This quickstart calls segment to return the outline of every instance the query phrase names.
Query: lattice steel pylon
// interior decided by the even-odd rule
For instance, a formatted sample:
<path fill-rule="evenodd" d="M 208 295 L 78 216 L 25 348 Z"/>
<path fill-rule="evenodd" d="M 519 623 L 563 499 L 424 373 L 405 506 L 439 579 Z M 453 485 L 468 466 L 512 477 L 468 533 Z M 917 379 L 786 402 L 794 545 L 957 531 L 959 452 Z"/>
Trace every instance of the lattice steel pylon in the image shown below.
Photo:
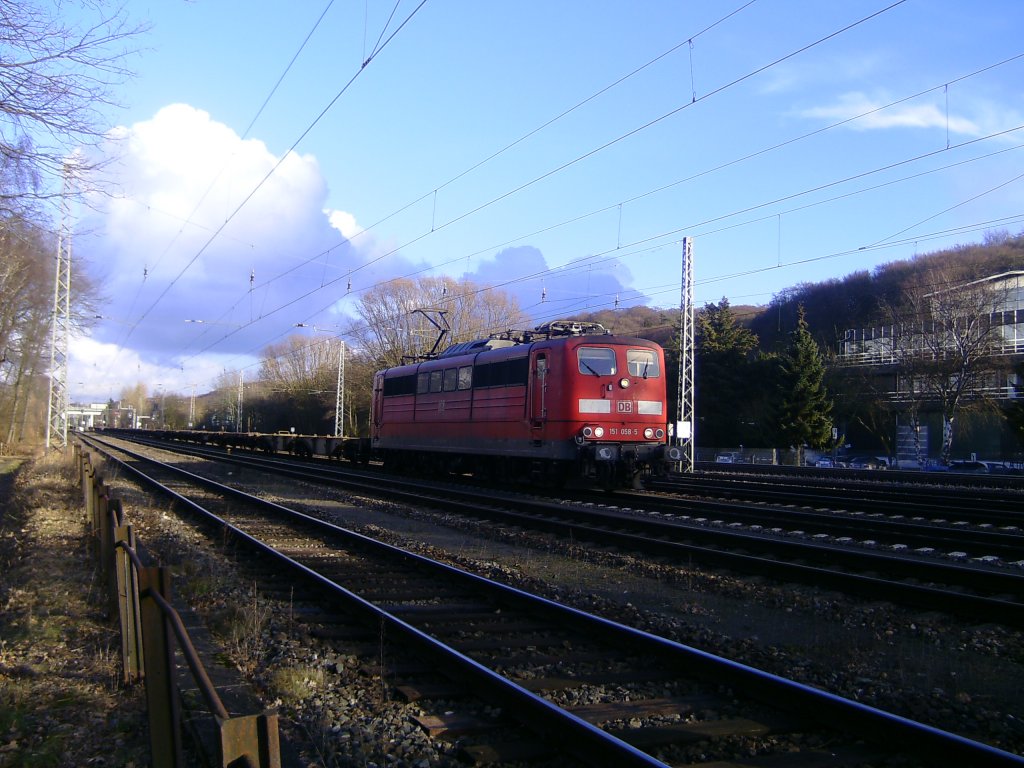
<path fill-rule="evenodd" d="M 69 334 L 71 321 L 70 310 L 71 276 L 71 237 L 68 204 L 69 188 L 73 171 L 71 163 L 65 163 L 61 204 L 61 218 L 57 243 L 54 298 L 51 322 L 51 343 L 50 378 L 46 443 L 47 447 L 63 451 L 67 446 L 68 391 L 67 387 Z"/>
<path fill-rule="evenodd" d="M 345 375 L 345 362 L 346 346 L 344 340 L 339 340 L 338 363 L 336 395 L 334 436 L 339 437 L 344 437 L 344 397 Z"/>
<path fill-rule="evenodd" d="M 694 450 L 695 442 L 694 375 L 694 323 L 692 248 L 691 238 L 683 238 L 683 246 L 680 309 L 679 366 L 677 396 L 677 419 L 675 427 L 676 442 L 682 449 L 682 458 L 680 470 L 684 472 L 693 472 L 695 467 Z"/>

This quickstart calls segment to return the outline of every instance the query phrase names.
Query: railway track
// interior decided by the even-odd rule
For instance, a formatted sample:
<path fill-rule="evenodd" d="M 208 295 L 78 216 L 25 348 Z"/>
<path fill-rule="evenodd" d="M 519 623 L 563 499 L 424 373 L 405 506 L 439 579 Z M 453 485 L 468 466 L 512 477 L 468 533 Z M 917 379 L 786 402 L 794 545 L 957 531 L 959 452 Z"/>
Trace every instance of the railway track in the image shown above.
<path fill-rule="evenodd" d="M 466 750 L 482 759 L 551 759 L 552 744 L 561 746 L 586 765 L 656 765 L 694 763 L 689 746 L 698 742 L 703 761 L 713 759 L 717 749 L 733 754 L 738 740 L 761 752 L 770 741 L 789 766 L 795 757 L 786 750 L 800 748 L 801 765 L 880 765 L 893 758 L 901 764 L 1024 765 L 1017 756 L 611 622 L 425 559 L 125 450 L 118 460 L 132 473 L 176 496 L 177 502 L 258 554 L 263 564 L 251 569 L 281 591 L 283 579 L 299 579 L 325 597 L 319 606 L 321 626 L 337 626 L 357 614 L 371 636 L 384 631 L 430 663 L 412 674 L 403 687 L 411 698 L 442 700 L 448 720 L 458 717 L 447 708 L 467 692 L 494 707 L 524 732 L 499 730 L 501 741 L 478 738 Z"/>
<path fill-rule="evenodd" d="M 1024 550 L 1024 533 L 1004 531 L 821 512 L 633 494 L 616 495 L 617 506 L 609 506 L 607 495 L 585 504 L 494 491 L 453 483 L 444 484 L 390 477 L 382 489 L 379 474 L 326 463 L 315 465 L 251 454 L 228 455 L 216 449 L 153 442 L 154 446 L 232 462 L 314 482 L 326 483 L 415 503 L 431 500 L 451 511 L 619 549 L 838 590 L 873 600 L 880 599 L 1009 626 L 1024 627 L 1024 568 L 989 551 L 1019 557 Z M 977 547 L 974 557 L 956 548 L 970 543 Z"/>
<path fill-rule="evenodd" d="M 838 509 L 879 515 L 892 519 L 916 520 L 1013 529 L 1024 529 L 1024 481 L 998 488 L 986 488 L 973 486 L 908 484 L 890 481 L 889 476 L 898 473 L 874 472 L 874 478 L 884 474 L 887 479 L 870 481 L 852 477 L 774 477 L 770 479 L 742 473 L 705 473 L 693 476 L 675 475 L 650 483 L 650 488 L 707 499 L 729 499 L 754 503 Z"/>

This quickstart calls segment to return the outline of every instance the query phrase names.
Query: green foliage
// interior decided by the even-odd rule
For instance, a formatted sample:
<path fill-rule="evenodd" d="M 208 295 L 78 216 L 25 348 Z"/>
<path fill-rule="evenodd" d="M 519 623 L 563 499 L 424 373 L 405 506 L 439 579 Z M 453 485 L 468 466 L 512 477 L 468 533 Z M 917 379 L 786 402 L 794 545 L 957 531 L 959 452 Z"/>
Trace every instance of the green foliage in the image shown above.
<path fill-rule="evenodd" d="M 707 304 L 697 316 L 695 337 L 696 407 L 698 418 L 696 437 L 699 444 L 713 446 L 735 446 L 754 442 L 749 426 L 758 422 L 757 413 L 751 411 L 750 406 L 757 396 L 758 379 L 754 375 L 751 354 L 757 347 L 758 339 L 750 330 L 740 325 L 726 298 L 716 304 Z"/>
<path fill-rule="evenodd" d="M 817 344 L 809 332 L 803 306 L 798 308 L 797 328 L 791 335 L 790 345 L 779 358 L 778 405 L 776 416 L 776 426 L 781 443 L 800 450 L 804 444 L 814 448 L 824 448 L 830 442 L 832 423 L 830 419 L 832 404 L 824 385 L 825 367 Z"/>

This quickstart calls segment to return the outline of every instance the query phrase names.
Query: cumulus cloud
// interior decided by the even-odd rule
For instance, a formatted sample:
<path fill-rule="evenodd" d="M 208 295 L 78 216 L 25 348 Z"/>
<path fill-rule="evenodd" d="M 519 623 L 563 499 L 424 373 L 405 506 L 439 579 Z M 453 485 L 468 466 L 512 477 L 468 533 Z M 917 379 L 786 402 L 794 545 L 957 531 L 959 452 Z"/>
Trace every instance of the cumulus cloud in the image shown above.
<path fill-rule="evenodd" d="M 336 229 L 343 235 L 350 240 L 363 233 L 362 227 L 357 224 L 354 216 L 348 212 L 335 210 L 326 210 L 325 212 L 332 227 Z"/>
<path fill-rule="evenodd" d="M 68 370 L 72 397 L 104 400 L 139 382 L 177 392 L 210 389 L 225 371 L 242 370 L 256 376 L 259 354 L 266 346 L 296 332 L 296 323 L 345 325 L 345 316 L 361 291 L 383 280 L 430 271 L 432 265 L 406 257 L 394 244 L 371 237 L 352 213 L 327 205 L 328 187 L 314 156 L 289 153 L 282 158 L 257 139 L 244 139 L 206 112 L 182 103 L 165 107 L 148 120 L 112 131 L 106 170 L 116 195 L 93 195 L 76 227 L 75 255 L 103 287 L 102 317 L 89 334 L 71 345 Z M 540 250 L 526 246 L 509 248 L 479 261 L 466 278 L 513 293 L 534 323 L 614 305 L 642 304 L 646 298 L 625 287 L 633 281 L 626 267 L 613 260 L 595 259 L 551 270 Z"/>
<path fill-rule="evenodd" d="M 245 139 L 204 111 L 182 104 L 162 108 L 152 119 L 112 131 L 106 172 L 115 195 L 93 195 L 76 230 L 75 255 L 95 273 L 104 293 L 103 320 L 92 331 L 92 342 L 119 349 L 118 363 L 130 385 L 143 370 L 151 376 L 195 381 L 209 356 L 242 356 L 233 367 L 240 367 L 263 345 L 289 331 L 315 301 L 328 306 L 345 287 L 338 287 L 339 275 L 361 263 L 363 256 L 347 239 L 361 230 L 353 215 L 339 210 L 326 211 L 327 186 L 314 156 L 291 153 L 276 156 L 261 140 Z M 78 343 L 79 354 L 70 361 L 87 375 L 100 348 Z"/>

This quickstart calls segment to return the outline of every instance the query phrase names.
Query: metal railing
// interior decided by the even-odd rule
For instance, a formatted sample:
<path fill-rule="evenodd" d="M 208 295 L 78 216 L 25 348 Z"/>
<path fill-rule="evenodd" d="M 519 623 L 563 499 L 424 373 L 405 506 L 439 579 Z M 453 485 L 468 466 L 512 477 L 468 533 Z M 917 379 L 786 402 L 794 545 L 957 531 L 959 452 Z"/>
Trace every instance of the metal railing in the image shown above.
<path fill-rule="evenodd" d="M 211 680 L 177 610 L 172 606 L 171 571 L 167 566 L 146 566 L 140 557 L 134 531 L 126 519 L 120 500 L 111 498 L 108 488 L 94 467 L 90 453 L 80 453 L 80 480 L 101 580 L 116 606 L 120 624 L 123 684 L 145 683 L 153 768 L 177 768 L 186 764 L 182 743 L 181 697 L 176 684 L 175 648 L 180 651 L 216 727 L 216 764 L 225 768 L 281 768 L 277 713 L 272 711 L 231 717 Z"/>

